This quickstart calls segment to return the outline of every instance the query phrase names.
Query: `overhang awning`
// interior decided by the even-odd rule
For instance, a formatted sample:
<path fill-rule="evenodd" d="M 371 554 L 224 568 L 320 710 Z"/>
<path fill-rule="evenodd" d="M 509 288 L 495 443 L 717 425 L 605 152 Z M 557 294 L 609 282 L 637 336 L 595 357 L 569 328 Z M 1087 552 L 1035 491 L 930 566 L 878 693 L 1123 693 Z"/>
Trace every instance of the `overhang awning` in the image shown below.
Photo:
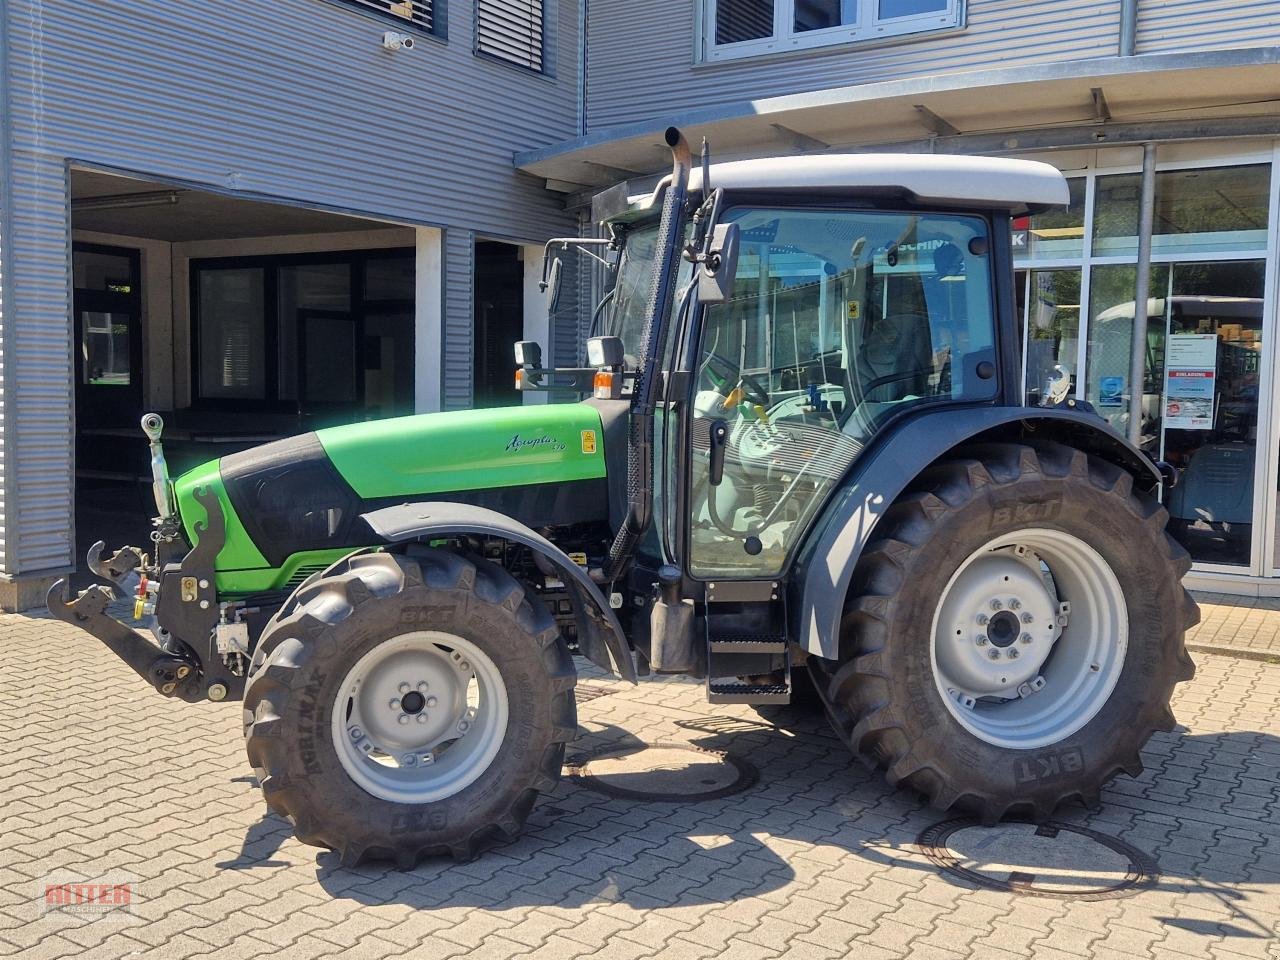
<path fill-rule="evenodd" d="M 547 180 L 549 188 L 567 192 L 591 190 L 664 169 L 670 160 L 662 135 L 667 125 L 679 125 L 692 142 L 709 137 L 717 159 L 835 150 L 888 149 L 907 152 L 1006 153 L 1154 139 L 1198 139 L 1205 136 L 1251 136 L 1280 134 L 1280 49 L 1272 46 L 1222 51 L 1114 57 L 956 73 L 841 87 L 693 110 L 640 123 L 605 128 L 576 139 L 515 155 L 516 168 Z"/>

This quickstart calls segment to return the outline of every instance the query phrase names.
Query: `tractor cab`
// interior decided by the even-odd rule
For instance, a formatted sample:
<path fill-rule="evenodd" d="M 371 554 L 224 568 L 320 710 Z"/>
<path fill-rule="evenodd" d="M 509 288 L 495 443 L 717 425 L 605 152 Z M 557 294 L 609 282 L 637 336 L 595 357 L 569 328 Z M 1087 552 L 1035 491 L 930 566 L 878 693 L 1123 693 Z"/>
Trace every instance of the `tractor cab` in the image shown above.
<path fill-rule="evenodd" d="M 734 684 L 735 699 L 785 698 L 786 596 L 801 548 L 860 456 L 893 424 L 932 410 L 1017 403 L 1019 341 L 1012 305 L 1009 218 L 1064 202 L 1066 185 L 1056 170 L 1037 163 L 959 157 L 850 155 L 739 161 L 696 168 L 674 213 L 666 209 L 679 191 L 678 176 L 662 182 L 652 195 L 629 198 L 602 224 L 609 236 L 612 288 L 599 308 L 588 352 L 616 362 L 575 371 L 554 371 L 523 363 L 518 378 L 523 389 L 592 388 L 598 403 L 614 402 L 644 427 L 649 421 L 642 394 L 652 391 L 652 475 L 641 475 L 639 489 L 651 491 L 654 520 L 635 545 L 633 589 L 679 578 L 679 596 L 702 602 L 728 594 L 762 601 L 741 607 L 735 630 L 771 637 L 770 658 L 754 657 L 754 670 L 730 664 L 739 674 L 769 673 L 766 693 Z M 672 638 L 672 616 L 659 597 L 649 622 L 631 630 L 654 669 L 707 670 L 714 699 L 715 643 L 705 655 L 697 637 Z M 670 222 L 677 222 L 681 243 L 662 241 Z M 650 312 L 656 286 L 664 286 L 663 308 Z M 630 435 L 643 454 L 646 437 Z"/>

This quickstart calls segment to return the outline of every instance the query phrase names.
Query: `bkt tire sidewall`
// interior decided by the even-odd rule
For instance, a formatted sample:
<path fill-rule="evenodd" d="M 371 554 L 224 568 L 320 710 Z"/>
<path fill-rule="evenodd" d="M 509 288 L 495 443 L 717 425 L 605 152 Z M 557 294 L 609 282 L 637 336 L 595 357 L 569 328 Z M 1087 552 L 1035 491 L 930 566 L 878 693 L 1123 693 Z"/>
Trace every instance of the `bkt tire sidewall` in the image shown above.
<path fill-rule="evenodd" d="M 1120 732 L 1142 728 L 1152 711 L 1163 710 L 1165 689 L 1158 681 L 1171 637 L 1180 637 L 1180 586 L 1167 567 L 1164 547 L 1154 539 L 1164 534 L 1147 526 L 1114 497 L 1084 481 L 1046 479 L 986 488 L 966 504 L 939 519 L 927 547 L 916 552 L 894 610 L 892 636 L 886 655 L 892 670 L 903 682 L 901 708 L 909 714 L 898 718 L 904 730 L 914 731 L 917 753 L 922 746 L 916 736 L 928 736 L 953 756 L 944 766 L 962 764 L 985 772 L 985 782 L 1007 794 L 1029 794 L 1076 780 L 1083 769 L 1106 770 L 1123 763 L 1126 739 Z M 1057 529 L 1082 539 L 1101 555 L 1120 582 L 1127 607 L 1128 643 L 1122 670 L 1110 697 L 1090 722 L 1066 739 L 1042 748 L 1019 750 L 997 747 L 975 736 L 954 718 L 943 701 L 933 674 L 934 613 L 950 577 L 973 552 L 997 537 L 1033 527 Z"/>
<path fill-rule="evenodd" d="M 435 834 L 443 842 L 456 840 L 456 825 L 500 819 L 539 772 L 547 740 L 546 731 L 555 724 L 547 709 L 551 692 L 537 689 L 547 673 L 540 663 L 541 648 L 519 628 L 515 615 L 494 604 L 466 603 L 459 609 L 458 597 L 420 587 L 407 589 L 397 597 L 366 605 L 332 628 L 329 639 L 312 652 L 302 691 L 290 698 L 286 724 L 299 730 L 298 752 L 291 760 L 291 776 L 307 783 L 320 820 L 348 820 L 351 834 L 359 835 L 359 819 L 390 826 L 390 833 L 420 846 L 429 846 Z M 387 640 L 415 631 L 434 631 L 461 636 L 478 646 L 496 665 L 506 686 L 509 714 L 503 741 L 497 755 L 478 779 L 454 795 L 429 804 L 402 804 L 372 796 L 351 780 L 335 750 L 333 715 L 342 682 L 360 658 Z"/>

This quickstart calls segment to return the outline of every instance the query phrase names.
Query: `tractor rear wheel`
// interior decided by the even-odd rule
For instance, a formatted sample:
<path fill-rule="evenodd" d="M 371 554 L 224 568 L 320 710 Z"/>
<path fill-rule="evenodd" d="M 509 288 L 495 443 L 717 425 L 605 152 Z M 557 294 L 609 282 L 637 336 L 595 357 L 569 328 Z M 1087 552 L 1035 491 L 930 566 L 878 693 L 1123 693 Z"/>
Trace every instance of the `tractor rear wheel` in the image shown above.
<path fill-rule="evenodd" d="M 941 810 L 959 805 L 991 823 L 1010 813 L 1043 818 L 1068 799 L 1096 800 L 1102 785 L 1121 770 L 1135 776 L 1141 771 L 1140 750 L 1155 730 L 1171 730 L 1175 721 L 1169 705 L 1174 685 L 1194 675 L 1183 634 L 1199 620 L 1198 609 L 1180 583 L 1190 557 L 1165 531 L 1167 513 L 1155 501 L 1132 490 L 1132 475 L 1109 463 L 1056 443 L 981 445 L 929 468 L 887 512 L 856 568 L 842 631 L 840 662 L 823 676 L 828 714 L 839 733 L 859 752 L 885 768 L 890 782 L 913 786 Z"/>
<path fill-rule="evenodd" d="M 559 777 L 566 742 L 576 736 L 575 671 L 565 644 L 543 604 L 530 602 L 519 583 L 498 566 L 441 548 L 410 557 L 377 552 L 348 557 L 303 586 L 266 627 L 255 655 L 244 698 L 246 747 L 270 808 L 290 820 L 300 841 L 338 851 L 344 864 L 387 858 L 408 869 L 424 856 L 441 853 L 467 860 L 491 843 L 516 837 L 539 792 L 551 788 Z"/>

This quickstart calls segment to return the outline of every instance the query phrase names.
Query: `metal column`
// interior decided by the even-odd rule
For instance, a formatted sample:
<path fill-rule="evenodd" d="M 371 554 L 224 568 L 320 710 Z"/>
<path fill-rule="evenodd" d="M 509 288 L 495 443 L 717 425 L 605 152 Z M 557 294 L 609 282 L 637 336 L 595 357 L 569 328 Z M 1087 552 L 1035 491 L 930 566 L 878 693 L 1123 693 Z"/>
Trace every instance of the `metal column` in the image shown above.
<path fill-rule="evenodd" d="M 1140 444 L 1146 365 L 1151 246 L 1154 214 L 1156 147 L 1155 143 L 1146 143 L 1143 150 L 1142 183 L 1138 230 L 1138 243 L 1129 389 L 1128 437 L 1135 446 Z"/>

